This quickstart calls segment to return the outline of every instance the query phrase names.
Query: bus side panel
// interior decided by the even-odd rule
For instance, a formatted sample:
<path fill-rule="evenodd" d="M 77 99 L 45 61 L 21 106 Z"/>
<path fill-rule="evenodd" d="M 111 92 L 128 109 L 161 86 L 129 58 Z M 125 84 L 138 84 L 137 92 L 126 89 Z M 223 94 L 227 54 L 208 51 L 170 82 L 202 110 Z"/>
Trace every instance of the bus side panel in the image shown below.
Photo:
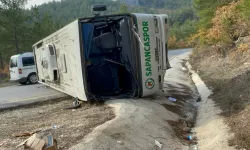
<path fill-rule="evenodd" d="M 82 67 L 80 51 L 80 45 L 79 28 L 78 19 L 58 31 L 39 42 L 33 46 L 36 59 L 39 81 L 42 83 L 67 94 L 80 99 L 81 100 L 87 100 L 85 93 L 84 85 L 83 80 Z M 58 72 L 58 81 L 52 81 L 46 78 L 47 74 L 45 70 L 43 61 L 47 58 L 47 60 L 49 63 L 51 57 L 46 56 L 50 53 L 45 51 L 48 50 L 48 45 L 53 45 L 55 50 L 56 58 L 56 64 Z"/>

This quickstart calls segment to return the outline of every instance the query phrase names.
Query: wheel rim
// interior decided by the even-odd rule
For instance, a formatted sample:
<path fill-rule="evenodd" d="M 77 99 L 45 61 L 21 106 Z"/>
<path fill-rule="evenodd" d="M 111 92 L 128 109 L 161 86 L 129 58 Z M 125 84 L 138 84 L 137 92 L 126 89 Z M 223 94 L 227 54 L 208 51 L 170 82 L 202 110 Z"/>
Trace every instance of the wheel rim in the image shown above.
<path fill-rule="evenodd" d="M 33 83 L 34 83 L 38 82 L 38 79 L 36 75 L 31 75 L 30 78 L 30 82 Z"/>

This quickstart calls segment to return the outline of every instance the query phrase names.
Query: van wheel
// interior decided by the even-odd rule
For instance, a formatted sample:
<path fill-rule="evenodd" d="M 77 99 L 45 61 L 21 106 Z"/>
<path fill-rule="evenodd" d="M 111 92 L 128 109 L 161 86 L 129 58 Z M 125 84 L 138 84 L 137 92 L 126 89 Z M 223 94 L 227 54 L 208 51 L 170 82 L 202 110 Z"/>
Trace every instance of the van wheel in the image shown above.
<path fill-rule="evenodd" d="M 28 79 L 29 83 L 34 84 L 38 82 L 38 78 L 36 74 L 34 72 L 32 75 L 31 73 L 28 77 Z"/>
<path fill-rule="evenodd" d="M 26 82 L 18 82 L 22 85 L 26 85 L 28 83 Z"/>

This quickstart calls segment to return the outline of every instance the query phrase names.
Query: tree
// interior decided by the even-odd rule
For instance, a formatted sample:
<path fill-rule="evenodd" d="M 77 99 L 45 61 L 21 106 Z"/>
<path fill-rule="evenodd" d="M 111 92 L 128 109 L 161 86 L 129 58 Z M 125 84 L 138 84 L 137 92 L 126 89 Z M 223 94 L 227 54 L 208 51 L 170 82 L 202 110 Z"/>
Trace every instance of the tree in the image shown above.
<path fill-rule="evenodd" d="M 28 51 L 32 51 L 32 45 L 36 42 L 47 36 L 61 27 L 61 24 L 55 19 L 53 19 L 51 15 L 47 13 L 43 13 L 39 12 L 38 8 L 34 7 L 30 10 L 25 10 L 24 7 L 26 0 L 0 0 L 0 53 L 1 51 L 0 65 L 3 64 L 3 61 L 8 61 L 9 57 L 14 54 L 19 54 L 17 53 Z"/>
<path fill-rule="evenodd" d="M 25 22 L 27 18 L 26 18 L 25 14 L 24 7 L 26 3 L 26 0 L 0 0 L 0 28 L 4 28 L 1 30 L 3 31 L 0 36 L 0 40 L 4 43 L 10 45 L 14 47 L 16 51 L 16 53 L 19 53 L 20 51 L 20 40 L 24 38 L 23 31 L 26 27 L 25 26 Z"/>
<path fill-rule="evenodd" d="M 231 2 L 235 0 L 194 0 L 194 6 L 199 17 L 199 23 L 200 27 L 205 29 L 208 28 L 212 27 L 212 19 L 215 15 L 215 12 L 217 8 L 230 3 Z"/>
<path fill-rule="evenodd" d="M 61 27 L 61 24 L 57 21 L 52 18 L 52 16 L 47 13 L 43 14 L 40 14 L 38 9 L 37 7 L 33 7 L 31 10 L 30 18 L 29 22 L 33 22 L 30 25 L 30 30 L 28 31 L 30 39 L 29 44 L 30 47 L 36 42 L 47 36 L 57 30 Z"/>
<path fill-rule="evenodd" d="M 128 6 L 124 4 L 121 4 L 120 7 L 119 13 L 128 13 Z"/>

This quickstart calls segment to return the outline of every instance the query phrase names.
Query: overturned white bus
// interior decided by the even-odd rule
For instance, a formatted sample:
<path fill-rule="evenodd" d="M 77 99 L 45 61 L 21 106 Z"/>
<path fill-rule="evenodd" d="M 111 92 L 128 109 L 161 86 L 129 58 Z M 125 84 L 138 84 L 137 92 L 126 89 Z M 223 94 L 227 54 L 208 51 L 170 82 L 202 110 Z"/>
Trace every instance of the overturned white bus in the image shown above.
<path fill-rule="evenodd" d="M 82 100 L 103 99 L 115 98 L 140 97 L 151 95 L 162 89 L 164 77 L 166 70 L 170 68 L 167 55 L 167 51 L 168 19 L 167 15 L 141 14 L 119 14 L 121 15 L 97 16 L 90 18 L 82 18 L 75 21 L 49 36 L 33 45 L 34 52 L 37 68 L 37 73 L 39 78 L 39 82 L 65 93 Z"/>

